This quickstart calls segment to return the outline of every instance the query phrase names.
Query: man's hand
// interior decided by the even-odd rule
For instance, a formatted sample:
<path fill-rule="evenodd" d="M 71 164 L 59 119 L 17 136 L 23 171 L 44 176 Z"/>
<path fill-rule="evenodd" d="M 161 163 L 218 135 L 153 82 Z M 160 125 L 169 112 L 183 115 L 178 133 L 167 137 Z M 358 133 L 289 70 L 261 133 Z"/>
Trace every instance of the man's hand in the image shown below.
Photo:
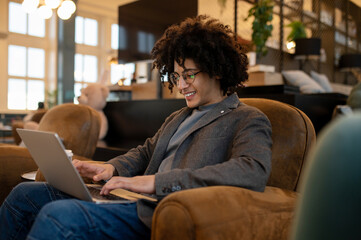
<path fill-rule="evenodd" d="M 120 177 L 116 176 L 111 178 L 103 187 L 100 193 L 105 195 L 110 193 L 110 191 L 118 188 L 122 188 L 125 189 L 139 193 L 144 193 L 151 194 L 155 193 L 155 175 L 143 175 L 145 176 L 127 177 Z"/>
<path fill-rule="evenodd" d="M 81 176 L 89 178 L 95 180 L 93 181 L 109 180 L 113 175 L 113 173 L 115 169 L 111 164 L 103 164 L 91 163 L 82 161 L 75 159 L 72 162 L 76 169 L 77 169 Z"/>

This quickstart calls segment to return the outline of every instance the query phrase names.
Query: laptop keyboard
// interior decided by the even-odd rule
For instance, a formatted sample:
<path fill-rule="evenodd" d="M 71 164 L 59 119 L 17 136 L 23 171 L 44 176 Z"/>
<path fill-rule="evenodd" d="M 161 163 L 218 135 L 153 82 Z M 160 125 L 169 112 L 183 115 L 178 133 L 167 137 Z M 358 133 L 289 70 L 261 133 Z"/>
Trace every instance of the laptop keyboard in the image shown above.
<path fill-rule="evenodd" d="M 93 197 L 100 200 L 128 200 L 126 199 L 113 194 L 103 195 L 100 194 L 100 189 L 96 187 L 88 186 L 87 187 L 89 191 L 92 196 Z"/>

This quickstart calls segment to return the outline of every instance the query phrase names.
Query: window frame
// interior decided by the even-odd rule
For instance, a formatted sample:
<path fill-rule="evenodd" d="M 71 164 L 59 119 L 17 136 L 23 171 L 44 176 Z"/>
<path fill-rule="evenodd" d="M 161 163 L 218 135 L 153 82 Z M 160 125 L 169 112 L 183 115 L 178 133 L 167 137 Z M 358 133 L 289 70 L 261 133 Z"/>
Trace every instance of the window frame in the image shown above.
<path fill-rule="evenodd" d="M 8 109 L 8 87 L 9 79 L 21 79 L 25 80 L 27 86 L 29 81 L 34 80 L 39 80 L 44 81 L 44 94 L 45 98 L 44 101 L 46 101 L 46 89 L 48 89 L 49 81 L 50 56 L 49 52 L 51 51 L 50 36 L 50 28 L 54 22 L 52 19 L 48 20 L 45 20 L 45 37 L 39 37 L 27 34 L 29 33 L 28 26 L 29 17 L 27 16 L 26 26 L 27 32 L 26 34 L 17 33 L 8 31 L 6 49 L 6 76 L 4 82 L 4 86 L 6 93 L 4 96 L 2 94 L 2 100 L 3 104 L 0 105 L 0 109 L 5 109 L 5 112 L 15 113 L 17 112 L 21 113 L 25 113 L 33 109 Z M 44 78 L 29 77 L 26 73 L 25 77 L 19 76 L 10 75 L 8 71 L 8 64 L 9 54 L 8 50 L 10 45 L 21 46 L 26 48 L 26 57 L 27 59 L 28 49 L 31 48 L 35 48 L 44 50 Z M 14 2 L 20 4 L 22 2 L 18 1 L 11 0 L 6 3 L 7 21 L 7 29 L 9 22 L 9 10 L 10 2 Z M 28 61 L 26 58 L 26 65 Z"/>

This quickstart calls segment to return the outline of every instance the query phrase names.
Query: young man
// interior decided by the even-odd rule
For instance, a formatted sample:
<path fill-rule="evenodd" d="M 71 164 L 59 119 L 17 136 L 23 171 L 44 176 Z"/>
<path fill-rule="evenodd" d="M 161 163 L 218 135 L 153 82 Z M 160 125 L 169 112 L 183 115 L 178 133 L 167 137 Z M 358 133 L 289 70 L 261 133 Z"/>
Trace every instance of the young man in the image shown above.
<path fill-rule="evenodd" d="M 171 114 L 153 137 L 146 140 L 144 145 L 132 149 L 126 154 L 112 159 L 105 164 L 91 164 L 74 160 L 74 164 L 82 176 L 91 178 L 95 181 L 108 180 L 100 192 L 104 195 L 117 188 L 123 188 L 142 193 L 154 194 L 159 200 L 175 191 L 217 185 L 227 185 L 243 187 L 257 191 L 263 191 L 271 171 L 271 126 L 265 115 L 258 110 L 240 102 L 233 90 L 247 79 L 247 60 L 230 29 L 217 21 L 203 16 L 199 16 L 168 28 L 163 36 L 155 45 L 152 52 L 155 67 L 159 69 L 163 82 L 168 75 L 169 88 L 177 87 L 178 91 L 184 95 L 187 107 Z M 35 239 L 71 239 L 75 238 L 92 239 L 149 239 L 153 212 L 156 205 L 143 200 L 128 204 L 95 204 L 74 199 L 44 183 L 25 183 L 17 186 L 7 198 L 0 210 L 0 239 L 22 238 Z"/>

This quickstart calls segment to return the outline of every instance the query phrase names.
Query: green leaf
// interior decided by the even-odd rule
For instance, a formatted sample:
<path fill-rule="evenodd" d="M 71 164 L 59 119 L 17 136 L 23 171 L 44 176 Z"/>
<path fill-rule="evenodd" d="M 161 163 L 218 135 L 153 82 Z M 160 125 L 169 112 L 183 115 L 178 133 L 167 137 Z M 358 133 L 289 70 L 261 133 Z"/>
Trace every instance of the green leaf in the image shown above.
<path fill-rule="evenodd" d="M 293 41 L 300 38 L 306 38 L 307 36 L 305 29 L 305 25 L 302 22 L 298 21 L 294 21 L 289 24 L 285 26 L 291 28 L 291 32 L 290 33 L 287 37 L 288 42 L 289 41 Z"/>
<path fill-rule="evenodd" d="M 274 4 L 272 0 L 260 0 L 252 6 L 248 11 L 248 15 L 245 19 L 245 21 L 249 19 L 252 15 L 254 18 L 252 25 L 252 29 L 253 31 L 252 36 L 252 40 L 256 47 L 256 51 L 259 56 L 262 54 L 263 56 L 267 54 L 267 48 L 265 45 L 267 40 L 271 35 L 273 28 L 271 22 L 273 18 L 273 10 Z"/>

